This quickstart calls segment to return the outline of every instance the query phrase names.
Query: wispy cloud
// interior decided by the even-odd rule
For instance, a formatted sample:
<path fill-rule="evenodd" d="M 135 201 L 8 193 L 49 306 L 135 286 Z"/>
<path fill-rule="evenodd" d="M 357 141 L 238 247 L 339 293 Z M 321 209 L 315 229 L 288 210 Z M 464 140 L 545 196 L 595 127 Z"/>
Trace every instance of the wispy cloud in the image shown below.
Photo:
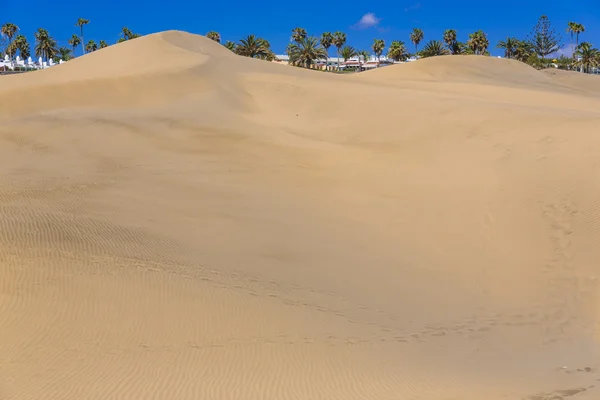
<path fill-rule="evenodd" d="M 421 7 L 421 3 L 419 2 L 417 2 L 405 8 L 404 7 L 404 12 L 409 12 L 414 11 L 420 8 Z"/>
<path fill-rule="evenodd" d="M 570 57 L 572 56 L 575 49 L 575 44 L 567 44 L 562 48 L 555 53 L 552 54 L 551 57 L 558 57 L 563 56 Z"/>
<path fill-rule="evenodd" d="M 381 18 L 379 18 L 373 13 L 369 12 L 369 13 L 364 14 L 358 22 L 354 25 L 353 24 L 353 28 L 358 29 L 366 29 L 377 26 L 381 20 Z"/>

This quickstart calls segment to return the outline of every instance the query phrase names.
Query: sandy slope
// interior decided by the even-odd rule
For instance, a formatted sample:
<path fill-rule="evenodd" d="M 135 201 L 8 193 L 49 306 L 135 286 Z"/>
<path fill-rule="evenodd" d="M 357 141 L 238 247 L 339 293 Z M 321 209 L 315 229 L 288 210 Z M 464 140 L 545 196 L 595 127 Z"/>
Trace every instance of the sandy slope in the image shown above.
<path fill-rule="evenodd" d="M 237 57 L 205 38 L 168 31 L 112 47 L 46 71 L 0 78 L 0 269 L 0 399 L 529 399 L 597 399 L 600 395 L 599 311 L 600 237 L 600 96 L 571 79 L 542 73 L 510 61 L 476 57 L 442 57 L 351 76 L 337 76 Z"/>

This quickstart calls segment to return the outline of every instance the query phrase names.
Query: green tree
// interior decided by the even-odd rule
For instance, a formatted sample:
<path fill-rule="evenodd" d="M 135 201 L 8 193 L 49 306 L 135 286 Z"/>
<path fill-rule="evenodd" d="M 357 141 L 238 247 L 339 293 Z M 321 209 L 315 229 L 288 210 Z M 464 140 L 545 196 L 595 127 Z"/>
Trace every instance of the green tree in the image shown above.
<path fill-rule="evenodd" d="M 327 58 L 327 54 L 324 48 L 320 45 L 318 37 L 310 36 L 298 40 L 298 42 L 288 45 L 287 51 L 291 65 L 300 65 L 308 68 L 315 63 L 315 61 Z"/>
<path fill-rule="evenodd" d="M 297 27 L 292 30 L 292 33 L 291 40 L 297 43 L 299 43 L 299 42 L 307 37 L 307 33 L 305 29 L 303 28 Z"/>
<path fill-rule="evenodd" d="M 507 58 L 512 59 L 515 54 L 519 40 L 513 37 L 508 37 L 504 40 L 500 40 L 497 45 L 497 48 L 504 49 L 504 56 Z"/>
<path fill-rule="evenodd" d="M 343 58 L 345 63 L 350 58 L 358 56 L 358 54 L 355 48 L 351 46 L 345 46 L 341 49 L 340 54 L 342 58 Z"/>
<path fill-rule="evenodd" d="M 405 43 L 402 41 L 392 41 L 392 42 L 389 48 L 387 57 L 392 59 L 395 61 L 405 61 L 408 57 L 408 52 Z"/>
<path fill-rule="evenodd" d="M 41 57 L 46 60 L 54 59 L 58 51 L 57 44 L 55 40 L 49 35 L 48 31 L 40 27 L 34 34 L 35 39 L 36 43 L 34 49 L 36 56 Z"/>
<path fill-rule="evenodd" d="M 73 50 L 73 53 L 75 53 L 75 48 L 81 44 L 81 40 L 80 37 L 75 34 L 73 34 L 69 40 L 68 41 L 68 42 L 71 46 Z"/>
<path fill-rule="evenodd" d="M 542 15 L 528 37 L 528 40 L 532 45 L 535 52 L 540 58 L 544 58 L 550 54 L 557 52 L 561 47 L 560 43 L 562 38 L 552 27 L 550 22 L 547 16 Z"/>
<path fill-rule="evenodd" d="M 219 43 L 221 42 L 221 38 L 219 33 L 215 31 L 209 31 L 206 35 L 206 37 L 210 39 Z"/>
<path fill-rule="evenodd" d="M 380 57 L 383 52 L 385 48 L 385 43 L 383 39 L 374 39 L 374 41 L 372 45 L 372 49 L 374 53 L 377 58 L 378 63 L 377 66 L 379 66 L 380 58 Z"/>
<path fill-rule="evenodd" d="M 555 64 L 557 65 L 558 69 L 567 70 L 572 69 L 570 68 L 574 65 L 575 61 L 573 58 L 564 56 L 565 55 L 561 55 L 558 59 L 555 60 Z"/>
<path fill-rule="evenodd" d="M 82 51 L 84 55 L 85 54 L 84 41 L 83 27 L 88 24 L 90 23 L 90 21 L 86 19 L 82 18 L 79 18 L 76 24 L 76 26 L 80 27 L 80 36 L 81 40 L 80 42 L 82 47 Z"/>
<path fill-rule="evenodd" d="M 59 47 L 58 50 L 58 56 L 60 60 L 66 61 L 70 60 L 72 57 L 72 49 L 71 49 L 67 47 Z"/>
<path fill-rule="evenodd" d="M 90 40 L 86 45 L 86 52 L 88 52 L 88 53 L 96 51 L 98 49 L 98 45 L 92 40 Z"/>
<path fill-rule="evenodd" d="M 105 40 L 100 40 L 99 43 L 99 48 L 102 49 L 108 47 L 108 45 Z"/>
<path fill-rule="evenodd" d="M 443 39 L 448 49 L 451 53 L 451 54 L 455 54 L 454 50 L 458 49 L 456 45 L 457 41 L 457 34 L 456 30 L 452 29 L 446 29 L 443 35 Z"/>
<path fill-rule="evenodd" d="M 15 24 L 11 23 L 5 23 L 1 28 L 1 35 L 9 40 L 9 44 L 7 47 L 6 51 L 12 59 L 14 55 L 14 51 L 15 47 L 13 44 L 13 39 L 19 29 Z"/>
<path fill-rule="evenodd" d="M 31 55 L 30 45 L 27 39 L 24 35 L 19 35 L 15 37 L 13 44 L 13 45 L 23 59 L 28 59 Z"/>
<path fill-rule="evenodd" d="M 424 33 L 421 29 L 417 28 L 413 28 L 413 30 L 410 35 L 410 39 L 413 44 L 415 45 L 416 53 L 418 53 L 418 46 L 423 39 L 424 37 Z"/>
<path fill-rule="evenodd" d="M 531 56 L 534 52 L 533 45 L 529 41 L 525 40 L 518 40 L 515 47 L 513 57 L 515 59 L 522 62 L 526 62 Z"/>
<path fill-rule="evenodd" d="M 235 52 L 236 47 L 236 43 L 232 41 L 228 41 L 226 42 L 225 42 L 224 46 L 228 49 L 233 52 Z"/>
<path fill-rule="evenodd" d="M 550 63 L 546 61 L 548 60 L 547 59 L 539 57 L 534 51 L 529 57 L 526 61 L 526 63 L 534 68 L 539 70 L 543 69 L 548 68 L 548 67 Z"/>
<path fill-rule="evenodd" d="M 598 67 L 600 64 L 600 51 L 587 42 L 583 42 L 578 45 L 575 52 L 575 56 L 576 60 L 574 65 L 581 68 L 581 72 L 590 72 L 590 67 Z"/>
<path fill-rule="evenodd" d="M 120 43 L 140 37 L 140 35 L 136 33 L 134 33 L 127 27 L 123 27 L 120 34 L 120 38 L 118 39 L 117 43 Z"/>
<path fill-rule="evenodd" d="M 239 55 L 252 58 L 269 59 L 271 50 L 269 42 L 262 38 L 258 38 L 254 35 L 250 35 L 245 38 L 240 40 L 240 43 L 236 47 L 236 51 Z"/>
<path fill-rule="evenodd" d="M 444 45 L 442 42 L 437 40 L 433 40 L 428 42 L 420 53 L 420 56 L 423 58 L 446 55 L 450 52 L 444 47 Z"/>
<path fill-rule="evenodd" d="M 577 23 L 570 21 L 569 21 L 567 25 L 567 27 L 566 32 L 570 35 L 571 41 L 571 45 L 573 45 L 573 40 L 576 29 Z M 574 54 L 576 46 L 573 46 L 573 54 Z"/>
<path fill-rule="evenodd" d="M 345 45 L 346 41 L 346 34 L 340 31 L 336 31 L 333 35 L 333 45 L 337 48 L 338 64 L 338 71 L 340 68 L 340 52 L 341 48 Z"/>
<path fill-rule="evenodd" d="M 479 30 L 469 35 L 469 39 L 467 43 L 468 48 L 474 53 L 472 54 L 481 55 L 485 55 L 489 46 L 489 41 L 486 34 L 481 30 Z"/>
<path fill-rule="evenodd" d="M 328 52 L 329 48 L 333 45 L 333 35 L 329 32 L 324 32 L 321 36 L 320 41 L 321 45 L 325 50 L 326 51 L 328 55 L 329 54 Z M 325 63 L 326 67 L 326 70 L 328 70 L 328 64 L 327 59 Z"/>
<path fill-rule="evenodd" d="M 584 25 L 577 23 L 576 23 L 574 28 L 574 32 L 576 36 L 576 46 L 579 46 L 579 36 L 580 34 L 585 32 L 585 28 Z"/>
<path fill-rule="evenodd" d="M 463 55 L 467 53 L 468 47 L 465 43 L 457 41 L 455 42 L 454 42 L 449 50 L 450 50 L 451 54 L 458 55 Z"/>

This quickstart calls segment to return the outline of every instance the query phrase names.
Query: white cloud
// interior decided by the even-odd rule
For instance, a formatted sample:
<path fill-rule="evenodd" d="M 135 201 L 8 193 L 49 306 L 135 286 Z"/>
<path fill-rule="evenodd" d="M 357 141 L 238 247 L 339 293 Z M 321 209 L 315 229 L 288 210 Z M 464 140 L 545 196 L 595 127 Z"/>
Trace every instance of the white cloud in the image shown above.
<path fill-rule="evenodd" d="M 365 14 L 361 17 L 361 18 L 354 26 L 354 28 L 359 29 L 366 29 L 377 26 L 381 20 L 380 18 L 377 18 L 375 14 L 370 12 Z"/>
<path fill-rule="evenodd" d="M 575 44 L 567 44 L 562 48 L 555 53 L 549 56 L 552 57 L 559 57 L 561 56 L 572 57 L 573 53 L 575 49 Z"/>

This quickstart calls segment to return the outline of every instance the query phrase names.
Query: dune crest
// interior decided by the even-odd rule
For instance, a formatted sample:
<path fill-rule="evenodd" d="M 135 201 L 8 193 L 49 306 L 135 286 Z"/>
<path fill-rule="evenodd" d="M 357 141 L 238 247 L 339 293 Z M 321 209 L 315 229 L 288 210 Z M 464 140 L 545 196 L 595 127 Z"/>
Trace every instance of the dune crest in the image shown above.
<path fill-rule="evenodd" d="M 360 78 L 371 79 L 378 79 L 386 83 L 390 80 L 428 81 L 447 82 L 480 83 L 511 84 L 533 84 L 550 82 L 550 78 L 531 67 L 521 62 L 513 60 L 471 55 L 451 55 L 445 56 L 428 58 L 404 64 L 395 65 L 390 68 L 380 68 L 368 74 L 361 74 Z"/>
<path fill-rule="evenodd" d="M 600 217 L 599 141 L 600 98 L 590 90 L 583 91 L 578 78 L 536 71 L 514 61 L 474 57 L 441 57 L 346 77 L 239 57 L 204 37 L 172 30 L 129 41 L 44 71 L 0 78 L 0 269 L 0 399 L 16 399 L 344 399 L 598 399 L 600 323 Z"/>

